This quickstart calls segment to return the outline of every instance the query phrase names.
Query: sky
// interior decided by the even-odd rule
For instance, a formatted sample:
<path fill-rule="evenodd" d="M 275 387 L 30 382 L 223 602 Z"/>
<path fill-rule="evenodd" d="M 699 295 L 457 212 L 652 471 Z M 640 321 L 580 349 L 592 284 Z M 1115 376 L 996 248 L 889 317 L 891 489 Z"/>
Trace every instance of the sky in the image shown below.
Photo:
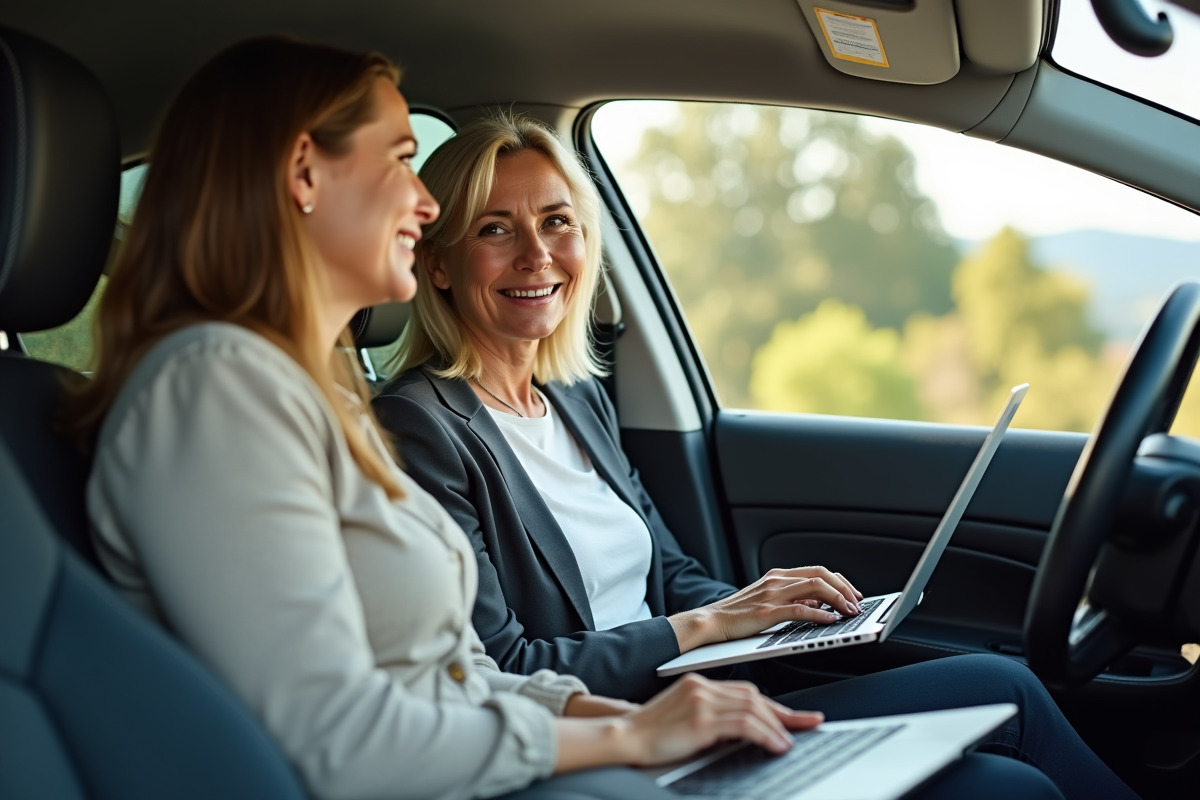
<path fill-rule="evenodd" d="M 1200 243 L 1200 217 L 1118 183 L 1071 166 L 1022 151 L 938 129 L 888 120 L 866 119 L 868 127 L 899 137 L 915 155 L 917 186 L 937 203 L 945 230 L 956 239 L 979 240 L 994 234 L 999 219 L 1033 236 L 1096 228 Z M 1056 40 L 1054 55 L 1063 65 L 1143 95 L 1148 86 L 1154 100 L 1200 118 L 1200 94 L 1195 85 L 1200 76 L 1200 17 L 1156 0 L 1142 0 L 1147 9 L 1167 8 L 1175 30 L 1175 44 L 1166 55 L 1151 60 L 1127 54 L 1112 42 L 1097 23 L 1088 0 L 1063 0 L 1062 18 L 1067 21 Z M 672 103 L 641 102 L 636 124 L 624 114 L 620 125 L 604 125 L 604 112 L 596 116 L 596 136 L 606 157 L 616 164 L 631 156 L 643 127 L 665 124 L 672 118 Z M 1039 186 L 1036 199 L 1031 201 L 1030 186 Z M 971 175 L 962 174 L 962 164 L 971 164 Z M 978 192 L 979 185 L 990 187 L 987 193 Z"/>
<path fill-rule="evenodd" d="M 977 239 L 989 234 L 986 219 L 1001 215 L 1012 220 L 1019 229 L 1037 236 L 1101 224 L 1110 230 L 1200 242 L 1200 217 L 1110 180 L 1052 160 L 940 130 L 912 125 L 890 124 L 887 129 L 906 142 L 918 160 L 917 179 L 922 190 L 937 200 L 946 229 L 956 238 Z M 1067 24 L 1060 26 L 1052 54 L 1061 63 L 1102 82 L 1115 84 L 1194 116 L 1200 117 L 1200 93 L 1195 84 L 1200 75 L 1200 18 L 1177 7 L 1160 2 L 1144 2 L 1148 9 L 1166 8 L 1175 30 L 1175 44 L 1164 56 L 1148 59 L 1128 54 L 1111 41 L 1095 19 L 1089 0 L 1063 0 L 1060 13 Z M 952 152 L 977 155 L 979 178 L 998 189 L 986 202 L 994 208 L 989 214 L 977 208 L 981 200 L 954 170 L 957 158 L 945 158 Z M 1029 201 L 1029 187 L 1038 184 L 1052 195 L 1033 205 Z M 1052 202 L 1059 195 L 1065 202 Z"/>

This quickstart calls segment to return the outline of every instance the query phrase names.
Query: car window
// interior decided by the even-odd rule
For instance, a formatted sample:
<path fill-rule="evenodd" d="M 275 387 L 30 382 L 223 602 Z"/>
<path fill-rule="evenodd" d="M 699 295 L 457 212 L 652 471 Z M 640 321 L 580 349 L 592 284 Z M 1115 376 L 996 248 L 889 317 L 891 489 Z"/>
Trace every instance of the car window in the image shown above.
<path fill-rule="evenodd" d="M 33 357 L 65 366 L 78 371 L 84 371 L 88 368 L 92 353 L 92 317 L 105 288 L 107 279 L 103 274 L 84 308 L 77 316 L 62 326 L 41 332 L 21 334 L 21 339 L 26 351 Z M 114 247 L 118 246 L 130 224 L 141 192 L 146 170 L 146 164 L 138 164 L 122 171 L 117 225 L 114 234 Z"/>
<path fill-rule="evenodd" d="M 1164 0 L 1139 0 L 1148 19 L 1154 19 L 1161 13 L 1166 15 L 1171 25 L 1173 41 L 1168 50 L 1160 56 L 1147 58 L 1126 52 L 1105 33 L 1089 0 L 1062 0 L 1051 55 L 1056 64 L 1079 75 L 1156 103 L 1200 121 L 1200 92 L 1196 92 L 1195 77 L 1200 71 L 1200 15 Z"/>
<path fill-rule="evenodd" d="M 1104 408 L 1131 344 L 1166 290 L 1200 264 L 1200 217 L 1099 176 L 1030 153 L 914 124 L 832 112 L 730 104 L 630 101 L 607 104 L 594 115 L 593 138 L 651 244 L 706 365 L 718 402 L 727 407 L 989 425 L 1010 385 L 1028 380 L 1033 386 L 1016 424 L 1036 428 L 1088 432 Z M 1176 429 L 1200 434 L 1200 404 L 1188 398 Z"/>
<path fill-rule="evenodd" d="M 413 162 L 414 169 L 419 170 L 431 153 L 439 146 L 454 135 L 455 131 L 451 125 L 441 117 L 431 113 L 413 110 L 411 114 L 411 121 L 419 146 L 417 155 Z"/>
<path fill-rule="evenodd" d="M 82 371 L 88 367 L 92 351 L 92 316 L 108 280 L 102 276 L 92 296 L 81 313 L 64 325 L 47 331 L 21 334 L 22 344 L 31 356 Z M 440 144 L 454 134 L 453 128 L 442 119 L 431 113 L 413 110 L 411 118 L 414 131 L 419 143 L 419 151 L 413 167 L 418 170 L 426 157 Z M 122 172 L 118 220 L 114 235 L 118 245 L 133 217 L 141 192 L 147 166 L 141 163 Z M 375 352 L 376 364 L 390 352 L 391 348 L 381 348 Z"/>

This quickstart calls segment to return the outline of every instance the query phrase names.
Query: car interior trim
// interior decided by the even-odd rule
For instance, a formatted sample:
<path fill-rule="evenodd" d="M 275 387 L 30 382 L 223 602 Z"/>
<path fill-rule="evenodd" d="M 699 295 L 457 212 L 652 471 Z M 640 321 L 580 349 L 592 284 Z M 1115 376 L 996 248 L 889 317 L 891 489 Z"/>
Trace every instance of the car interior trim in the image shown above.
<path fill-rule="evenodd" d="M 1200 136 L 1194 123 L 1073 76 L 1047 63 L 1039 71 L 1026 108 L 1004 142 L 1035 152 L 1051 154 L 1054 158 L 1103 174 L 1200 212 Z"/>

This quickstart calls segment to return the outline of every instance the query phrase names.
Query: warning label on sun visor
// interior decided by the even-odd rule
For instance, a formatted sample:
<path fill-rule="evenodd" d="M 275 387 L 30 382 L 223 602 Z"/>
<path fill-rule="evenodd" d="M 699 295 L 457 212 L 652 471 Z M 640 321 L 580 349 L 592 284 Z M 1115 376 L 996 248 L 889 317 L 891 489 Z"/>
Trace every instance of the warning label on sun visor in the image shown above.
<path fill-rule="evenodd" d="M 834 57 L 850 61 L 884 67 L 889 67 L 875 21 L 870 18 L 849 15 L 818 8 L 814 8 L 830 50 Z"/>

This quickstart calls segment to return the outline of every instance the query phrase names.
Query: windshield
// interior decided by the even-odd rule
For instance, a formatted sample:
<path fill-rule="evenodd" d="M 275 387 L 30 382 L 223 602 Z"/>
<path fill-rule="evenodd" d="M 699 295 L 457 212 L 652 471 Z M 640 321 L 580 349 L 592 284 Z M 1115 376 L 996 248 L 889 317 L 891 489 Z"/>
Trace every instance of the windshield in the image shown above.
<path fill-rule="evenodd" d="M 1161 0 L 1139 0 L 1152 19 L 1162 10 L 1167 14 L 1174 32 L 1174 42 L 1166 54 L 1151 58 L 1136 56 L 1126 52 L 1111 40 L 1100 25 L 1089 0 L 1062 0 L 1052 55 L 1053 60 L 1063 68 L 1100 83 L 1158 104 L 1195 119 L 1200 119 L 1200 93 L 1194 84 L 1200 72 L 1200 16 L 1181 7 Z"/>

